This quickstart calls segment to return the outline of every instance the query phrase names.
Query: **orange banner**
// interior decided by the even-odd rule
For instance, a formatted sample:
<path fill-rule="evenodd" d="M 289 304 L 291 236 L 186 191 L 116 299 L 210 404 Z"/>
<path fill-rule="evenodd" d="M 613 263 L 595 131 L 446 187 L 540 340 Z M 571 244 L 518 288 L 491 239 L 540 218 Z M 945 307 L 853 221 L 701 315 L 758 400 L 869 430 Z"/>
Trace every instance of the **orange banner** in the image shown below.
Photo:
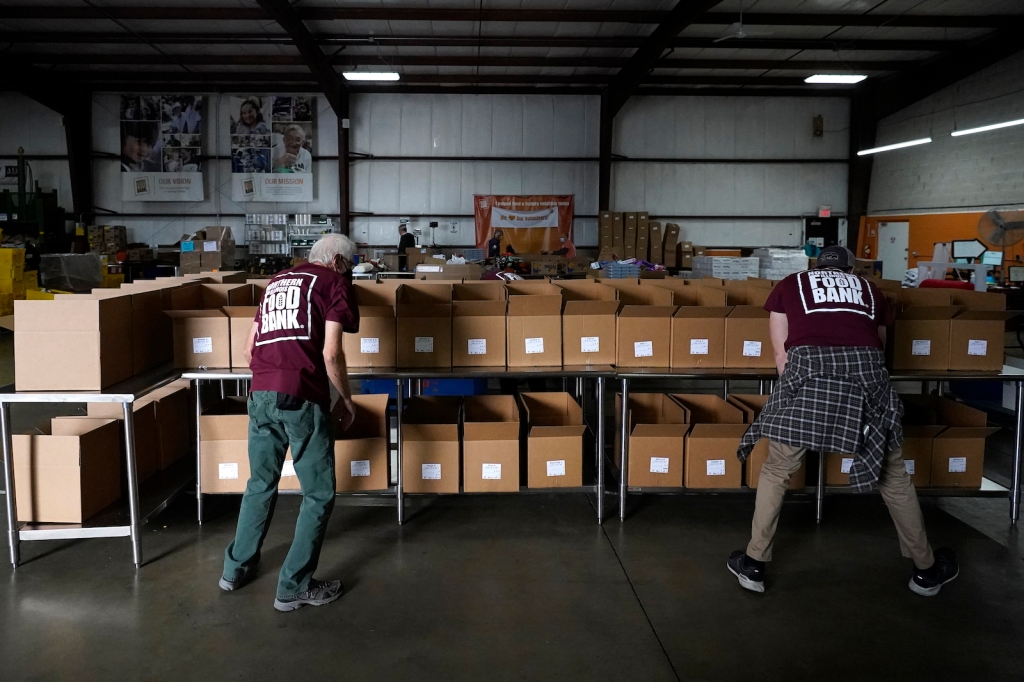
<path fill-rule="evenodd" d="M 574 195 L 539 195 L 527 196 L 505 195 L 475 195 L 474 200 L 477 247 L 489 250 L 489 242 L 500 233 L 498 253 L 504 254 L 509 245 L 519 254 L 560 250 L 570 239 L 574 213 Z"/>

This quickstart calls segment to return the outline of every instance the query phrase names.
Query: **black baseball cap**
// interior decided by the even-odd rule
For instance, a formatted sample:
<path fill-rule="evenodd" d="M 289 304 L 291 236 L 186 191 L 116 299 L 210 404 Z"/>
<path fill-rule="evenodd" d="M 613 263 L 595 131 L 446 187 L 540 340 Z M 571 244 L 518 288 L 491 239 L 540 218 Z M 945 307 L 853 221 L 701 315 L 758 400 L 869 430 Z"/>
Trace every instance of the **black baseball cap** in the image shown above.
<path fill-rule="evenodd" d="M 816 268 L 825 268 L 830 267 L 845 270 L 849 270 L 853 268 L 855 264 L 855 257 L 853 253 L 845 247 L 836 245 L 837 246 L 830 246 L 822 250 L 817 257 L 816 264 Z"/>

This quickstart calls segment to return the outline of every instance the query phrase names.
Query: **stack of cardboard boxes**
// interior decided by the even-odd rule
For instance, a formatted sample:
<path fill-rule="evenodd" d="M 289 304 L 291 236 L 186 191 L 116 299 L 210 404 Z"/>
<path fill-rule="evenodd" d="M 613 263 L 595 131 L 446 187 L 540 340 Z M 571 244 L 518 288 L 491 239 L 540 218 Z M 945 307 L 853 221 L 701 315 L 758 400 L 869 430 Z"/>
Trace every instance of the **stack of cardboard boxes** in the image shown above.
<path fill-rule="evenodd" d="M 0 248 L 0 315 L 13 315 L 14 300 L 25 300 L 28 288 L 37 289 L 36 271 L 25 272 L 25 250 L 21 248 Z"/>
<path fill-rule="evenodd" d="M 224 226 L 212 226 L 197 232 L 193 235 L 184 237 L 181 243 L 180 270 L 181 274 L 196 274 L 206 271 L 216 271 L 232 267 L 236 258 L 235 250 L 236 246 L 230 227 Z"/>

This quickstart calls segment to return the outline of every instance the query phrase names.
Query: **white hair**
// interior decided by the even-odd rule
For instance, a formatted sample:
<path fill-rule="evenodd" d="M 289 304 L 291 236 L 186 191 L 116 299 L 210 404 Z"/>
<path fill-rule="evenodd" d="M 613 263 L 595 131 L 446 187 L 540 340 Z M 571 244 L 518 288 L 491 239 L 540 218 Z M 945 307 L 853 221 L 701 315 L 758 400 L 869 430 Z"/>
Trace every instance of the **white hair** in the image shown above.
<path fill-rule="evenodd" d="M 346 236 L 339 234 L 331 233 L 322 236 L 311 248 L 308 259 L 310 262 L 328 265 L 332 263 L 335 256 L 341 255 L 345 260 L 351 260 L 357 246 Z"/>

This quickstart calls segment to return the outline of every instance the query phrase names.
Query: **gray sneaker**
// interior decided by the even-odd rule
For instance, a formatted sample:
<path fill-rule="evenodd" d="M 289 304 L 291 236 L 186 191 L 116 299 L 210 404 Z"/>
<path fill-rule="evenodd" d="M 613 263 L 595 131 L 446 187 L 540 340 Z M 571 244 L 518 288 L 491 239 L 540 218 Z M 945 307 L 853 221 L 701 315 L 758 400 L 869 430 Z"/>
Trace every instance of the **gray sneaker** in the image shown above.
<path fill-rule="evenodd" d="M 307 590 L 292 596 L 283 598 L 279 597 L 275 599 L 274 608 L 279 611 L 284 612 L 292 611 L 307 606 L 319 606 L 329 604 L 342 596 L 343 588 L 341 581 L 336 580 L 324 582 L 312 579 Z"/>
<path fill-rule="evenodd" d="M 253 580 L 256 574 L 256 567 L 254 567 L 249 570 L 244 572 L 240 577 L 235 580 L 230 580 L 223 576 L 219 579 L 219 587 L 224 591 L 234 591 L 244 586 Z"/>

